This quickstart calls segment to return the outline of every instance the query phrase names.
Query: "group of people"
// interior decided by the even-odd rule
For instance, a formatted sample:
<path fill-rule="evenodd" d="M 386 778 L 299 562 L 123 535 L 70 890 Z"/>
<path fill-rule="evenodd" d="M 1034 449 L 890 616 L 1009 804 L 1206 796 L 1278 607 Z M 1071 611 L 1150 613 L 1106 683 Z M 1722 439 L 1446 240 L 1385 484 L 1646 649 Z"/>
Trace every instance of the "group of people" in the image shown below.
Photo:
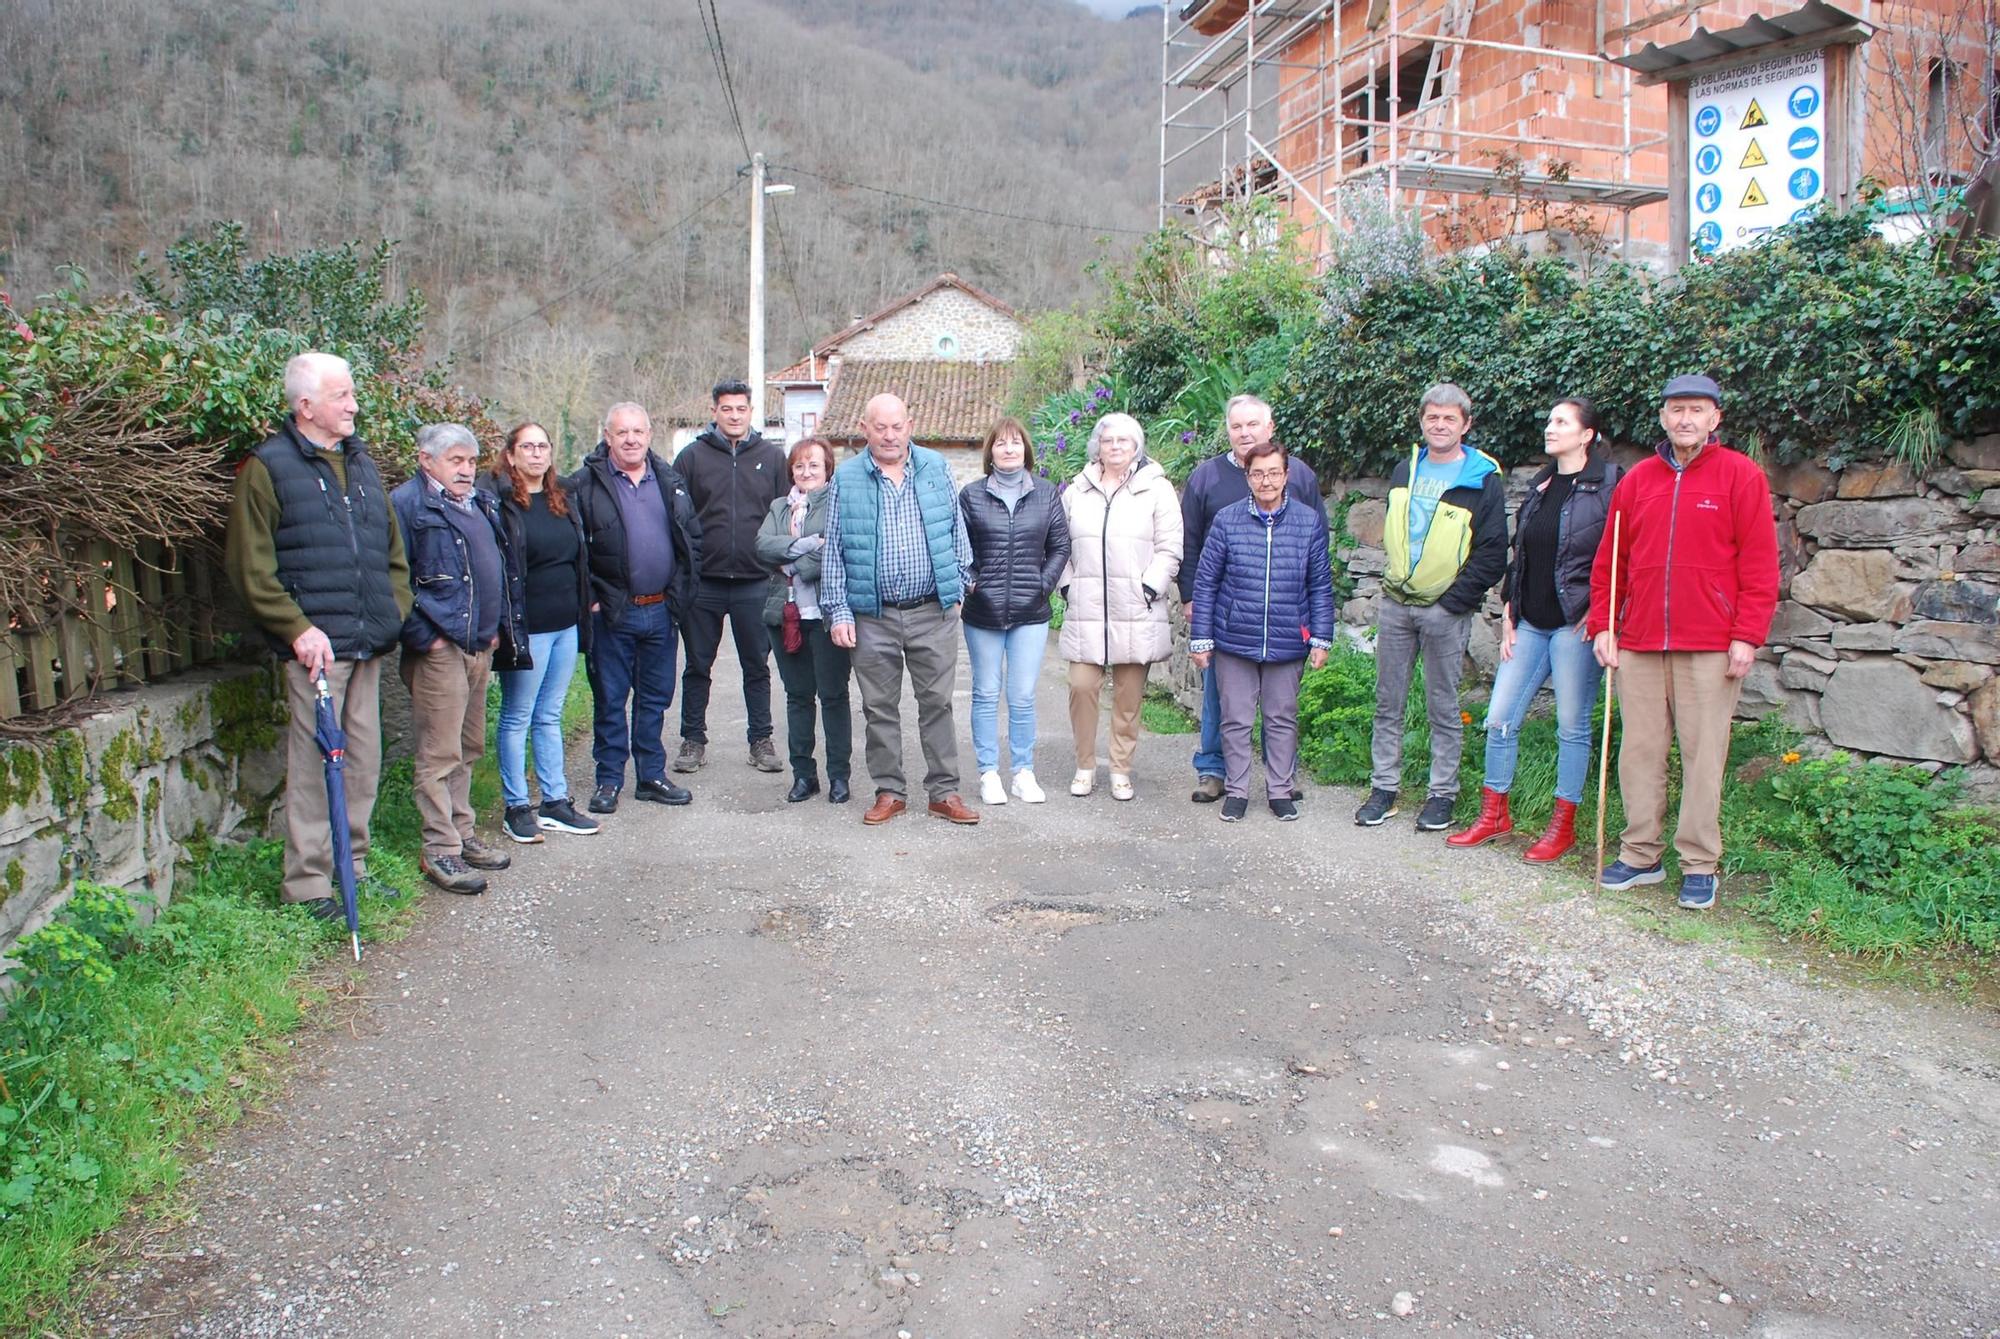
<path fill-rule="evenodd" d="M 1028 431 L 1004 418 L 985 435 L 979 477 L 959 489 L 943 455 L 912 442 L 909 409 L 893 394 L 874 397 L 860 416 L 866 447 L 843 462 L 819 436 L 781 448 L 756 432 L 747 384 L 715 385 L 712 424 L 670 461 L 655 451 L 646 408 L 627 401 L 607 410 L 598 447 L 565 479 L 541 425 L 517 424 L 482 477 L 479 440 L 463 424 L 431 424 L 416 433 L 418 474 L 388 493 L 357 428 L 353 372 L 340 358 L 308 352 L 286 366 L 287 420 L 243 464 L 233 499 L 226 565 L 250 612 L 284 662 L 289 703 L 286 900 L 333 919 L 332 849 L 313 733 L 315 686 L 324 675 L 348 738 L 347 785 L 356 874 L 363 877 L 380 762 L 379 665 L 395 645 L 410 694 L 424 875 L 443 889 L 474 895 L 510 857 L 478 836 L 468 790 L 485 742 L 489 675 L 501 681 L 497 748 L 507 837 L 522 844 L 596 832 L 631 776 L 637 800 L 686 806 L 693 795 L 670 777 L 664 730 L 684 641 L 678 773 L 706 766 L 712 670 L 727 619 L 742 675 L 749 765 L 779 773 L 769 689 L 772 657 L 784 689 L 792 803 L 824 794 L 835 805 L 852 798 L 851 681 L 860 694 L 873 826 L 907 811 L 900 701 L 906 676 L 915 697 L 928 811 L 958 825 L 980 821 L 961 795 L 952 695 L 961 642 L 971 665 L 971 736 L 983 805 L 1046 801 L 1035 773 L 1035 694 L 1059 593 L 1078 797 L 1095 790 L 1101 705 L 1109 679 L 1108 790 L 1130 801 L 1148 667 L 1172 654 L 1171 596 L 1178 595 L 1204 690 L 1192 799 L 1243 821 L 1259 751 L 1270 813 L 1297 818 L 1297 704 L 1303 668 L 1324 663 L 1336 631 L 1326 511 L 1313 472 L 1275 440 L 1269 405 L 1241 395 L 1225 411 L 1229 449 L 1199 466 L 1178 495 L 1128 414 L 1105 414 L 1092 429 L 1084 469 L 1062 489 L 1038 473 Z M 1550 462 L 1532 483 L 1510 545 L 1500 467 L 1468 443 L 1472 404 L 1456 386 L 1432 386 L 1418 410 L 1423 439 L 1391 479 L 1385 523 L 1372 790 L 1355 820 L 1376 826 L 1396 812 L 1407 686 L 1421 660 L 1431 731 L 1431 777 L 1418 828 L 1450 826 L 1462 740 L 1457 688 L 1474 613 L 1501 582 L 1501 666 L 1487 723 L 1486 786 L 1477 822 L 1448 842 L 1475 846 L 1512 830 L 1507 804 L 1522 719 L 1543 682 L 1554 680 L 1560 743 L 1556 816 L 1525 858 L 1550 861 L 1569 849 L 1590 757 L 1589 724 L 1603 665 L 1619 669 L 1629 725 L 1620 768 L 1629 824 L 1607 888 L 1660 881 L 1668 729 L 1682 746 L 1682 905 L 1713 904 L 1720 772 L 1736 690 L 1776 606 L 1775 536 L 1762 472 L 1718 441 L 1721 392 L 1707 377 L 1682 377 L 1665 388 L 1659 456 L 1620 476 L 1587 400 L 1559 401 L 1545 430 Z M 593 693 L 593 790 L 579 813 L 565 775 L 562 714 L 580 655 Z M 1003 777 L 998 716 L 1004 698 L 1008 725 Z"/>

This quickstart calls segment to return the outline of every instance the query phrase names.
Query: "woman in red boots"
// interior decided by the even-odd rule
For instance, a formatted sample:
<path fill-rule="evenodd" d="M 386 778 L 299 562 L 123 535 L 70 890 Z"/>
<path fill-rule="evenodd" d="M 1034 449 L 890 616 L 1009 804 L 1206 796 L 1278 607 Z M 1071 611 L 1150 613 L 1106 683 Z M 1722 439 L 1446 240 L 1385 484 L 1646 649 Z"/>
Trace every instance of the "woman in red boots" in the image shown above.
<path fill-rule="evenodd" d="M 1620 470 L 1609 458 L 1597 412 L 1588 400 L 1568 397 L 1550 409 L 1544 444 L 1551 463 L 1535 478 L 1518 512 L 1509 566 L 1502 587 L 1501 660 L 1486 718 L 1485 780 L 1480 812 L 1472 827 L 1447 838 L 1447 845 L 1474 847 L 1513 830 L 1507 799 L 1518 759 L 1519 730 L 1543 682 L 1553 683 L 1558 727 L 1557 779 L 1554 810 L 1548 829 L 1523 855 L 1531 863 L 1552 862 L 1573 847 L 1575 814 L 1591 767 L 1591 718 L 1602 675 L 1583 627 L 1589 611 L 1591 570 Z"/>

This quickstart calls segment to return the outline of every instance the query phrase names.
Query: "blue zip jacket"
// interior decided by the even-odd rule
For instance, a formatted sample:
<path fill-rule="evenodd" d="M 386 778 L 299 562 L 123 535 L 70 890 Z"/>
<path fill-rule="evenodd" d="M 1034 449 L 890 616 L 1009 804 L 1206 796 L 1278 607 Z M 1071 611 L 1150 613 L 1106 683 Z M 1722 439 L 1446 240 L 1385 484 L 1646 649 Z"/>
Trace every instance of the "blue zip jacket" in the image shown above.
<path fill-rule="evenodd" d="M 1190 649 L 1195 652 L 1217 650 L 1265 664 L 1303 660 L 1311 647 L 1330 647 L 1336 629 L 1327 527 L 1324 516 L 1288 497 L 1267 517 L 1250 498 L 1229 505 L 1216 514 L 1207 534 L 1193 588 L 1195 611 Z"/>
<path fill-rule="evenodd" d="M 397 487 L 390 495 L 410 560 L 414 603 L 400 633 L 404 647 L 421 653 L 440 635 L 470 654 L 486 648 L 473 646 L 473 568 L 463 540 L 444 512 L 445 504 L 421 471 Z M 498 668 L 529 668 L 528 641 L 514 563 L 510 562 L 496 497 L 476 487 L 470 496 L 474 510 L 491 525 L 502 562 L 501 602 L 495 663 Z"/>

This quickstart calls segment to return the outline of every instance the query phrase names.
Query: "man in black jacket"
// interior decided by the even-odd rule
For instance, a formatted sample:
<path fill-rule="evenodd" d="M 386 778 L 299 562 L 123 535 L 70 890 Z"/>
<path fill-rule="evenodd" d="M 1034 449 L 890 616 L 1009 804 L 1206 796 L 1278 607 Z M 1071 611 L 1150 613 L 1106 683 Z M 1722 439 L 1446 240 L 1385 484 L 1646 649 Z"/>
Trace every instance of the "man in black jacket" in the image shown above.
<path fill-rule="evenodd" d="M 593 604 L 591 646 L 585 663 L 594 699 L 595 790 L 588 806 L 595 813 L 615 812 L 628 758 L 635 763 L 638 799 L 670 805 L 688 805 L 691 793 L 667 780 L 663 719 L 673 696 L 677 620 L 685 618 L 699 583 L 702 558 L 701 531 L 683 480 L 673 467 L 650 451 L 651 421 L 643 406 L 625 401 L 606 411 L 600 445 L 566 482 L 586 530 Z"/>
<path fill-rule="evenodd" d="M 783 770 L 774 747 L 770 701 L 769 634 L 762 615 L 771 572 L 755 554 L 755 537 L 774 501 L 789 490 L 789 474 L 783 449 L 763 438 L 752 424 L 750 387 L 740 380 L 724 380 L 712 388 L 713 423 L 680 452 L 675 463 L 692 500 L 704 540 L 704 562 L 694 602 L 685 620 L 686 659 L 682 682 L 681 745 L 673 770 L 692 773 L 703 765 L 707 741 L 706 718 L 711 689 L 711 671 L 720 646 L 724 617 L 730 622 L 742 677 L 751 765 L 769 773 Z"/>

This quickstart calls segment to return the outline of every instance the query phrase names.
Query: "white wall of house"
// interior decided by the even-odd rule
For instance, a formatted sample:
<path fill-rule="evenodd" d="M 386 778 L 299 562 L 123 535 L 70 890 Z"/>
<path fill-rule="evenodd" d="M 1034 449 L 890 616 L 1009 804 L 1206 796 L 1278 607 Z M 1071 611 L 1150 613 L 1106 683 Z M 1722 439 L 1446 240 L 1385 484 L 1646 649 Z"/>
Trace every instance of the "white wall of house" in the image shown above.
<path fill-rule="evenodd" d="M 787 387 L 784 394 L 784 415 L 783 424 L 785 439 L 788 443 L 817 432 L 826 409 L 829 397 L 826 389 L 810 387 Z"/>

